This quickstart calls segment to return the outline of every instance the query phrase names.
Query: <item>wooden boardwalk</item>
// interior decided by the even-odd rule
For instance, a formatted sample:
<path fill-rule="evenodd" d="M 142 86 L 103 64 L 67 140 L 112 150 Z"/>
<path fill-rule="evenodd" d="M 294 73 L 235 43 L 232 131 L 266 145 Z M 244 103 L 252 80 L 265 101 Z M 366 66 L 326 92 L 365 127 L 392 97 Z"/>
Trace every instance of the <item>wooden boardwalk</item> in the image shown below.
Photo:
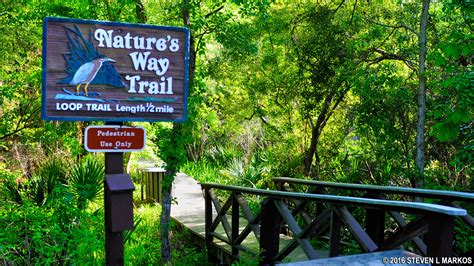
<path fill-rule="evenodd" d="M 204 242 L 205 234 L 205 216 L 204 207 L 205 207 L 203 194 L 200 185 L 193 178 L 180 173 L 176 177 L 173 186 L 173 195 L 174 199 L 171 211 L 171 217 L 177 222 L 191 231 L 195 235 L 202 239 Z M 301 248 L 296 248 L 285 261 L 289 261 L 293 262 L 307 260 L 308 258 L 303 252 Z M 252 233 L 242 244 L 258 252 L 259 246 L 257 240 Z M 224 243 L 214 240 L 215 243 L 230 253 L 230 246 Z M 288 236 L 281 235 L 280 243 L 280 247 L 284 246 L 285 243 L 291 240 Z M 321 251 L 318 255 L 322 257 L 327 257 L 327 252 Z M 218 230 L 223 235 L 225 235 L 222 225 L 219 225 Z M 246 221 L 242 220 L 240 224 L 241 226 L 240 231 L 244 228 Z M 230 216 L 228 216 L 229 222 L 230 220 Z M 214 213 L 214 219 L 216 216 Z"/>

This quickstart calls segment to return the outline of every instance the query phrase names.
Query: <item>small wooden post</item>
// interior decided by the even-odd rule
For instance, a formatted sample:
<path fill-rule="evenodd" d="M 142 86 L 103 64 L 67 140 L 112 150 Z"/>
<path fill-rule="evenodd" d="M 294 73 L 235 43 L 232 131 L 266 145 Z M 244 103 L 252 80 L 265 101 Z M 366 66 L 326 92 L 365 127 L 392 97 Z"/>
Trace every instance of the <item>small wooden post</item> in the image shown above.
<path fill-rule="evenodd" d="M 372 209 L 366 209 L 365 231 L 370 237 L 377 246 L 381 246 L 384 240 L 385 218 L 385 212 L 384 210 Z"/>
<path fill-rule="evenodd" d="M 211 234 L 210 229 L 212 222 L 212 205 L 211 196 L 209 190 L 211 188 L 204 187 L 205 208 L 205 242 L 207 253 L 207 254 L 209 261 L 212 261 L 213 257 L 211 253 L 211 247 L 213 239 Z"/>
<path fill-rule="evenodd" d="M 330 246 L 329 257 L 335 257 L 339 255 L 340 246 L 341 234 L 341 230 L 342 222 L 336 211 L 333 209 L 338 207 L 336 206 L 332 206 L 331 216 L 330 235 Z"/>
<path fill-rule="evenodd" d="M 439 214 L 433 214 L 429 216 L 428 223 L 427 248 L 427 257 L 438 257 L 440 262 L 442 257 L 452 257 L 452 248 L 454 237 L 454 216 L 443 215 Z"/>
<path fill-rule="evenodd" d="M 144 183 L 143 178 L 144 180 L 145 171 L 142 167 L 141 169 L 139 169 L 140 184 L 141 190 L 141 201 L 144 201 Z"/>
<path fill-rule="evenodd" d="M 269 198 L 263 203 L 262 208 L 262 217 L 260 231 L 260 265 L 275 265 L 275 259 L 278 254 L 279 250 L 279 237 L 281 221 L 281 217 L 274 203 L 273 199 Z"/>
<path fill-rule="evenodd" d="M 238 256 L 239 251 L 236 246 L 236 242 L 238 238 L 239 234 L 239 204 L 236 197 L 235 193 L 232 193 L 231 198 L 232 196 L 232 223 L 231 230 L 232 254 L 232 259 L 235 260 L 239 257 Z"/>

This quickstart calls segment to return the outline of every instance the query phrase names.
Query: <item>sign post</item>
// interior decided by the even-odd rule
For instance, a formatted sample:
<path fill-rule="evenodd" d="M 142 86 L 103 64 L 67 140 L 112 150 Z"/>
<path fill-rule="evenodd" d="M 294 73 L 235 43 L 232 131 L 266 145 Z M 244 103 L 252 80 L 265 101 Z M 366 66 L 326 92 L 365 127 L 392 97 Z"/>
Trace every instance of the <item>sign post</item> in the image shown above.
<path fill-rule="evenodd" d="M 110 201 L 108 200 L 110 192 L 107 187 L 107 183 L 104 181 L 104 204 L 105 238 L 106 236 L 105 243 L 106 265 L 124 265 L 123 240 L 122 232 L 112 232 L 111 228 L 111 224 L 109 223 L 111 210 L 110 209 Z M 124 171 L 123 156 L 123 152 L 105 152 L 105 174 L 122 174 Z M 122 126 L 124 123 L 119 122 L 114 123 L 110 122 L 106 124 L 113 125 Z"/>
<path fill-rule="evenodd" d="M 157 121 L 180 122 L 187 120 L 188 79 L 190 34 L 188 28 L 73 19 L 47 17 L 44 21 L 43 31 L 42 116 L 43 120 L 80 121 L 105 121 L 107 126 L 91 126 L 86 129 L 85 149 L 92 152 L 105 152 L 104 204 L 105 208 L 106 256 L 107 265 L 124 265 L 122 231 L 133 228 L 133 201 L 132 192 L 134 187 L 129 175 L 124 174 L 123 152 L 136 151 L 143 149 L 145 145 L 146 135 L 144 128 L 123 127 L 123 122 L 132 121 Z"/>

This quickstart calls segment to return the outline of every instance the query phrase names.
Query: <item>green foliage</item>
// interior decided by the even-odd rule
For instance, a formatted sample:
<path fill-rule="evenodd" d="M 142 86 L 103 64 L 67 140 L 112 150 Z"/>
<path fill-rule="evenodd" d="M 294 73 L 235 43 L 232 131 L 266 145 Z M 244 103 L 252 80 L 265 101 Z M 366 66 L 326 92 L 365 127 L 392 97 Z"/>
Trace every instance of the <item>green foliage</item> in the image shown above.
<path fill-rule="evenodd" d="M 193 233 L 184 228 L 179 230 L 176 225 L 173 224 L 174 232 L 176 232 L 171 239 L 173 247 L 173 257 L 174 265 L 204 265 L 214 265 L 208 261 L 206 249 L 197 246 L 192 243 L 196 240 L 194 238 L 196 237 Z"/>
<path fill-rule="evenodd" d="M 185 145 L 189 140 L 189 136 L 185 135 L 185 133 L 182 129 L 180 125 L 175 123 L 172 127 L 166 126 L 168 125 L 157 124 L 155 135 L 157 139 L 156 141 L 159 151 L 159 156 L 165 163 L 165 168 L 168 172 L 163 182 L 163 190 L 168 191 L 174 179 L 175 174 L 176 174 L 181 166 L 185 163 L 186 159 L 185 151 L 184 149 Z"/>
<path fill-rule="evenodd" d="M 124 249 L 125 260 L 126 262 L 134 265 L 149 264 L 159 264 L 160 260 L 159 251 L 161 247 L 160 234 L 160 219 L 161 209 L 159 204 L 147 206 L 143 205 L 134 210 L 135 216 L 135 220 L 139 219 L 141 221 L 128 238 L 128 240 L 125 244 Z"/>
<path fill-rule="evenodd" d="M 2 259 L 7 262 L 21 264 L 36 264 L 40 263 L 55 264 L 75 262 L 88 262 L 97 261 L 97 252 L 103 245 L 98 229 L 102 229 L 103 224 L 102 213 L 94 214 L 83 212 L 76 208 L 72 198 L 65 187 L 57 186 L 49 196 L 49 200 L 45 202 L 42 206 L 38 206 L 32 202 L 26 199 L 19 205 L 14 204 L 5 206 L 0 209 L 0 222 L 5 230 L 0 231 L 0 240 L 2 244 Z"/>
<path fill-rule="evenodd" d="M 257 158 L 257 156 L 252 156 L 249 162 L 245 162 L 242 157 L 236 157 L 229 163 L 227 167 L 219 172 L 224 179 L 230 184 L 239 185 L 256 188 L 260 186 L 261 182 L 264 177 L 268 172 L 266 168 L 263 165 L 262 158 Z"/>
<path fill-rule="evenodd" d="M 28 185 L 29 186 L 28 193 L 31 199 L 38 205 L 44 204 L 44 202 L 53 191 L 54 188 L 61 184 L 65 185 L 67 181 L 68 171 L 68 167 L 67 162 L 61 159 L 55 158 L 51 160 L 45 161 L 34 173 L 34 174 Z"/>
<path fill-rule="evenodd" d="M 191 176 L 200 182 L 215 182 L 215 183 L 219 182 L 223 183 L 227 181 L 222 179 L 219 173 L 220 169 L 205 160 L 201 160 L 197 162 L 188 162 L 183 165 L 180 170 L 185 173 Z"/>
<path fill-rule="evenodd" d="M 69 182 L 70 189 L 77 201 L 77 205 L 79 209 L 83 209 L 87 207 L 87 203 L 92 201 L 101 195 L 103 189 L 104 171 L 104 167 L 103 163 L 95 158 L 91 157 L 86 157 L 79 163 L 73 166 L 70 173 Z"/>
<path fill-rule="evenodd" d="M 431 113 L 437 123 L 432 127 L 431 134 L 435 136 L 442 142 L 451 141 L 457 139 L 462 132 L 461 129 L 464 125 L 470 128 L 469 122 L 473 119 L 474 94 L 472 90 L 472 82 L 474 78 L 472 71 L 472 59 L 474 47 L 474 34 L 464 33 L 458 30 L 454 30 L 444 41 L 437 45 L 437 48 L 434 53 L 430 54 L 429 59 L 434 62 L 436 69 L 441 68 L 445 70 L 446 74 L 441 77 L 432 76 L 436 79 L 436 86 L 434 91 L 436 96 L 434 108 Z"/>

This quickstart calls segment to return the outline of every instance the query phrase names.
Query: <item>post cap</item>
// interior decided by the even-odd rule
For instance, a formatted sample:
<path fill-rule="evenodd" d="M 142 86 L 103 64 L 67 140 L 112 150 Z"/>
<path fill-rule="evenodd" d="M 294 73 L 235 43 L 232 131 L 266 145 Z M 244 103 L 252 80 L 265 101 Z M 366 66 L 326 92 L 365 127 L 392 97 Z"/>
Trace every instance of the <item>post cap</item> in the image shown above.
<path fill-rule="evenodd" d="M 105 180 L 108 190 L 112 193 L 117 193 L 135 190 L 134 186 L 129 174 L 107 174 L 109 175 L 105 175 Z"/>

